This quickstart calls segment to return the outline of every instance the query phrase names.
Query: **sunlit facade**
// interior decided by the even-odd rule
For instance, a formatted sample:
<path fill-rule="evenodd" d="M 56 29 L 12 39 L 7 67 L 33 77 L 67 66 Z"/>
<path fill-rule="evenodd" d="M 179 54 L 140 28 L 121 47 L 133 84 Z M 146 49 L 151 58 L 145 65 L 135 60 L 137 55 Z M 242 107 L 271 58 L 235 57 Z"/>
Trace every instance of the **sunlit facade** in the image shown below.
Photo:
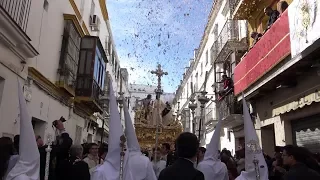
<path fill-rule="evenodd" d="M 0 90 L 0 134 L 13 137 L 19 131 L 19 118 L 17 96 L 17 77 L 24 86 L 24 90 L 35 133 L 45 138 L 49 134 L 55 135 L 51 123 L 63 116 L 67 121 L 65 125 L 67 131 L 76 144 L 87 142 L 100 142 L 101 132 L 105 133 L 105 142 L 108 134 L 108 119 L 104 122 L 105 127 L 102 127 L 103 107 L 101 100 L 104 90 L 108 90 L 110 80 L 115 92 L 119 92 L 121 84 L 124 97 L 130 97 L 128 90 L 128 74 L 120 65 L 112 36 L 108 14 L 105 0 L 64 0 L 52 1 L 26 0 L 24 5 L 19 6 L 16 1 L 2 1 L 0 5 L 1 14 L 5 27 L 0 33 L 8 38 L 9 44 L 1 39 Z M 17 19 L 12 12 L 12 7 L 16 7 L 14 11 L 19 11 L 23 18 Z"/>
<path fill-rule="evenodd" d="M 233 67 L 238 58 L 238 54 L 243 52 L 247 47 L 246 38 L 247 34 L 246 21 L 232 20 L 232 16 L 231 13 L 234 6 L 233 2 L 226 0 L 218 0 L 215 1 L 211 10 L 206 28 L 202 39 L 198 48 L 194 52 L 194 56 L 191 60 L 183 75 L 183 78 L 177 90 L 175 100 L 175 107 L 184 126 L 184 131 L 194 132 L 198 137 L 200 133 L 201 145 L 204 146 L 209 143 L 217 121 L 218 115 L 220 111 L 223 120 L 232 117 L 237 113 L 230 106 L 232 98 L 227 98 L 219 102 L 217 92 L 221 86 L 221 76 L 225 74 L 233 78 L 233 72 L 231 67 Z M 221 148 L 227 148 L 233 153 L 235 153 L 235 137 L 233 131 L 229 126 L 225 125 L 221 135 Z M 206 86 L 207 96 L 211 99 L 206 105 L 203 116 L 201 114 L 200 104 L 197 100 L 197 97 L 204 88 Z M 189 107 L 191 97 L 195 94 L 197 104 L 197 108 L 194 112 L 194 116 Z M 206 83 L 205 78 L 206 72 L 208 76 Z M 200 118 L 204 119 L 200 126 Z M 201 130 L 199 134 L 199 128 L 201 125 Z"/>
<path fill-rule="evenodd" d="M 250 104 L 257 131 L 257 133 L 260 138 L 262 147 L 267 154 L 272 155 L 276 146 L 284 146 L 290 144 L 294 144 L 305 147 L 315 153 L 320 151 L 319 141 L 320 133 L 320 127 L 319 123 L 320 115 L 319 75 L 320 70 L 319 53 L 319 32 L 314 30 L 318 28 L 318 23 L 315 17 L 319 16 L 319 10 L 315 1 L 310 1 L 286 0 L 290 7 L 282 12 L 278 19 L 274 22 L 270 28 L 250 50 L 242 57 L 241 61 L 236 67 L 234 71 L 235 94 L 240 101 L 242 92 Z M 277 1 L 270 0 L 263 3 L 250 4 L 240 1 L 233 16 L 238 19 L 247 19 L 249 23 L 248 26 L 250 31 L 256 31 L 262 33 L 266 27 L 265 25 L 268 18 L 263 16 L 263 8 L 267 6 L 277 9 Z M 306 21 L 301 18 L 309 16 L 310 19 Z M 309 11 L 304 11 L 306 7 Z M 253 19 L 257 14 L 261 14 Z"/>

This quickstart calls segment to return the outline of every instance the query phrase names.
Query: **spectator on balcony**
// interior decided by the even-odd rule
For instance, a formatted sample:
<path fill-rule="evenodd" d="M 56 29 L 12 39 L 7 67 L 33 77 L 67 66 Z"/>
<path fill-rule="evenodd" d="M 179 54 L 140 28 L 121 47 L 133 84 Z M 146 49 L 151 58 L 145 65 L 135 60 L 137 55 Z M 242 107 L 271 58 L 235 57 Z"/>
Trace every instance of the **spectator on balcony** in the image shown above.
<path fill-rule="evenodd" d="M 269 16 L 269 19 L 267 25 L 267 29 L 266 29 L 267 31 L 278 18 L 279 16 L 279 12 L 276 10 L 274 10 L 270 7 L 268 7 L 264 9 L 264 11 L 265 15 Z"/>
<path fill-rule="evenodd" d="M 252 32 L 250 35 L 250 36 L 253 40 L 253 41 L 252 45 L 250 49 L 259 41 L 262 36 L 262 34 L 257 32 Z"/>
<path fill-rule="evenodd" d="M 279 3 L 278 1 L 277 8 L 277 9 L 280 14 L 281 15 L 288 7 L 289 6 L 287 2 L 285 1 L 280 1 Z"/>
<path fill-rule="evenodd" d="M 226 75 L 223 75 L 222 78 L 223 86 L 223 90 L 222 90 L 218 92 L 219 96 L 218 100 L 221 100 L 233 90 L 233 82 L 231 78 Z"/>

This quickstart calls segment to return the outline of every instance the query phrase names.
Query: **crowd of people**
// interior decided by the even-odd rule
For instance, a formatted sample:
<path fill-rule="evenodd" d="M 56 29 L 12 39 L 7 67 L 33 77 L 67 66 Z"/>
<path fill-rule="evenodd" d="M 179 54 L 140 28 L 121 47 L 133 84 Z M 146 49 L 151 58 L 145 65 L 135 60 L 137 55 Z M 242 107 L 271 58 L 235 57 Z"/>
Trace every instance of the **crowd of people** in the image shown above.
<path fill-rule="evenodd" d="M 56 148 L 53 144 L 53 149 L 51 167 L 49 179 L 56 180 L 70 180 L 74 179 L 81 180 L 90 180 L 90 175 L 96 167 L 103 163 L 108 151 L 108 144 L 87 143 L 80 145 L 72 145 L 71 141 L 65 140 L 68 136 L 66 134 L 60 144 Z M 187 174 L 203 179 L 202 173 L 196 170 L 197 164 L 203 161 L 207 149 L 203 147 L 198 147 L 198 142 L 196 136 L 192 134 L 184 133 L 177 139 L 177 143 L 178 148 L 183 149 L 183 152 L 179 151 L 171 150 L 169 143 L 164 143 L 159 147 L 151 152 L 143 151 L 141 153 L 150 158 L 155 174 L 158 179 L 184 179 L 179 177 L 180 172 L 182 177 L 186 177 L 182 174 Z M 263 154 L 268 167 L 269 173 L 269 180 L 290 180 L 301 179 L 307 175 L 310 180 L 315 179 L 320 179 L 320 156 L 317 154 L 312 154 L 307 148 L 290 145 L 281 148 L 277 147 L 273 157 Z M 6 137 L 0 137 L 0 177 L 4 177 L 7 170 L 12 168 L 13 164 L 8 164 L 10 159 L 16 158 L 19 154 L 19 134 L 13 139 Z M 233 157 L 229 150 L 223 149 L 219 154 L 219 159 L 227 166 L 229 180 L 235 180 L 245 169 L 245 149 L 237 150 Z M 43 145 L 43 139 L 37 135 L 35 139 L 39 148 L 40 158 L 40 180 L 44 179 L 45 162 L 47 145 Z M 189 171 L 187 166 L 188 162 L 192 162 Z M 170 178 L 171 174 L 175 174 L 174 178 Z M 58 147 L 60 152 L 54 152 Z M 60 121 L 58 124 L 62 124 Z"/>
<path fill-rule="evenodd" d="M 173 143 L 175 148 L 171 149 L 170 143 L 164 143 L 149 152 L 142 151 L 133 126 L 127 106 L 124 106 L 125 129 L 123 133 L 118 106 L 111 87 L 110 94 L 110 108 L 109 135 L 108 144 L 99 144 L 91 143 L 80 145 L 74 144 L 64 126 L 64 117 L 54 121 L 52 126 L 56 129 L 57 135 L 53 144 L 46 145 L 45 146 L 40 136 L 35 136 L 32 126 L 30 116 L 28 115 L 24 97 L 21 90 L 19 90 L 20 114 L 20 135 L 15 136 L 14 140 L 8 137 L 0 137 L 0 180 L 43 180 L 95 180 L 221 180 L 305 180 L 320 180 L 320 173 L 319 156 L 313 155 L 307 148 L 291 145 L 285 146 L 276 152 L 273 158 L 265 155 L 260 147 L 258 138 L 246 102 L 242 99 L 243 108 L 245 143 L 244 149 L 237 151 L 235 158 L 228 149 L 219 150 L 220 136 L 222 127 L 221 118 L 218 122 L 210 142 L 206 148 L 200 146 L 199 139 L 195 134 L 188 132 L 181 133 Z M 49 145 L 52 149 L 49 162 L 47 151 Z"/>

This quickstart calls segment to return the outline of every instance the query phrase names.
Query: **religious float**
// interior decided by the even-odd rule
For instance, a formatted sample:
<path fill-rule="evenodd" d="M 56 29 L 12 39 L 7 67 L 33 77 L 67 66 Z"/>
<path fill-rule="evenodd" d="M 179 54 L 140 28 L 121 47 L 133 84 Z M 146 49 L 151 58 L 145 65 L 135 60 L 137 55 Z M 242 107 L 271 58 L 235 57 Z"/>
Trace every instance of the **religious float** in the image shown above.
<path fill-rule="evenodd" d="M 162 93 L 161 84 L 161 76 L 168 74 L 162 71 L 159 64 L 156 71 L 152 71 L 151 73 L 157 75 L 158 79 L 158 85 L 156 91 L 156 97 L 153 101 L 151 95 L 140 101 L 137 101 L 135 107 L 135 114 L 134 118 L 136 134 L 140 145 L 142 149 L 149 150 L 153 148 L 158 146 L 163 143 L 169 143 L 173 148 L 175 140 L 178 136 L 183 130 L 182 126 L 180 122 L 174 115 L 169 102 L 163 102 L 160 97 Z"/>

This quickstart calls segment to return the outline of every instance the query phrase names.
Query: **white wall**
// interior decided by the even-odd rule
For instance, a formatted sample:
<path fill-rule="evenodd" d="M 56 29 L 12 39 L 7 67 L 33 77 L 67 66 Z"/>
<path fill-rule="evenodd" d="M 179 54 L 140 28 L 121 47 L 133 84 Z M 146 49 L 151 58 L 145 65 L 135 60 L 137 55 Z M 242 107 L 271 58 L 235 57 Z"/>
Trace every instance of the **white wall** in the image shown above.
<path fill-rule="evenodd" d="M 30 15 L 29 17 L 27 33 L 32 40 L 32 45 L 36 48 L 40 55 L 32 59 L 28 63 L 29 65 L 35 68 L 53 83 L 57 81 L 57 70 L 59 67 L 59 63 L 62 40 L 64 25 L 64 21 L 63 14 L 71 14 L 76 15 L 69 1 L 61 0 L 53 1 L 49 1 L 49 6 L 46 11 L 43 7 L 43 0 L 33 0 L 31 6 Z M 39 129 L 39 134 L 43 136 L 49 133 L 53 133 L 53 129 L 51 127 L 52 122 L 56 119 L 58 119 L 62 116 L 68 120 L 65 124 L 67 130 L 72 138 L 75 139 L 76 129 L 77 125 L 83 128 L 82 136 L 81 140 L 86 140 L 86 136 L 93 133 L 91 128 L 87 133 L 87 120 L 73 113 L 69 108 L 38 88 L 36 84 L 33 84 L 31 88 L 32 90 L 32 99 L 29 105 L 31 115 L 41 120 L 46 124 L 44 133 L 44 129 Z M 90 35 L 99 36 L 102 45 L 105 49 L 105 42 L 109 34 L 106 23 L 104 22 L 100 7 L 99 0 L 94 0 L 94 14 L 98 16 L 101 21 L 100 28 L 100 32 L 91 31 L 89 24 L 89 20 L 91 8 L 91 0 L 76 0 L 74 1 L 82 16 L 82 20 L 79 20 L 85 23 Z M 115 84 L 115 88 L 117 88 L 117 84 Z"/>
<path fill-rule="evenodd" d="M 0 118 L 0 136 L 2 136 L 2 133 L 12 134 L 14 135 L 18 133 L 19 131 L 19 112 L 18 93 L 17 89 L 18 91 L 17 75 L 12 72 L 1 64 L 0 65 Z M 19 80 L 22 86 L 24 84 L 23 79 L 19 78 Z"/>

